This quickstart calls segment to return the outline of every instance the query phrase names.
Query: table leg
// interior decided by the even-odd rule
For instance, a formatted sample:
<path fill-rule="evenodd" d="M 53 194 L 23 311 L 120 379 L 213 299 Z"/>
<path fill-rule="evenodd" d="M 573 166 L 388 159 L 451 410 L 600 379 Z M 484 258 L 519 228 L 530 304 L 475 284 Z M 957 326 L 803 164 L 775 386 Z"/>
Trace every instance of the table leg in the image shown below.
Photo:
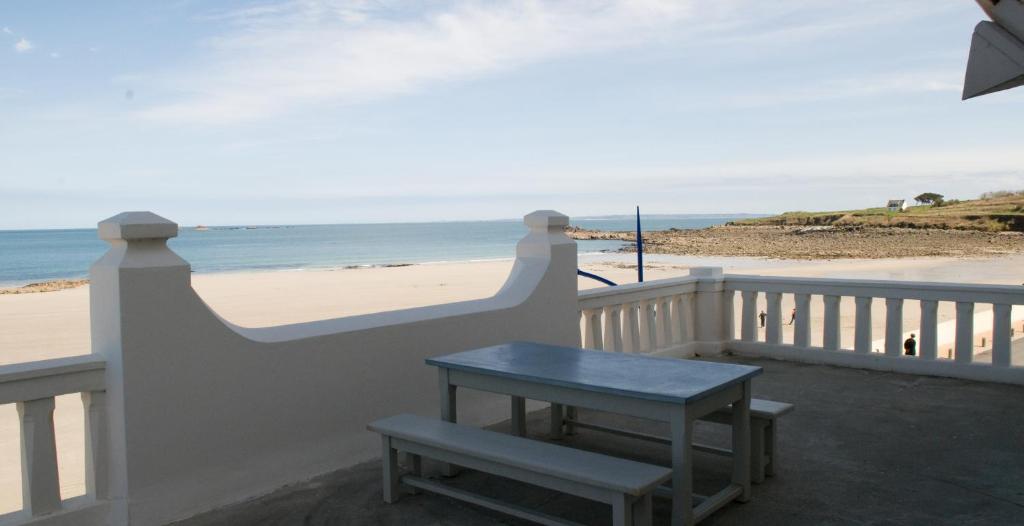
<path fill-rule="evenodd" d="M 742 383 L 743 391 L 741 398 L 732 404 L 732 427 L 733 465 L 732 483 L 738 485 L 742 488 L 742 493 L 738 499 L 741 503 L 750 500 L 751 484 L 751 451 L 750 416 L 751 380 Z"/>
<path fill-rule="evenodd" d="M 578 419 L 578 411 L 577 407 L 573 406 L 565 406 L 565 417 L 570 420 L 574 421 Z M 565 434 L 570 435 L 574 435 L 576 431 L 575 426 L 571 423 L 567 423 L 565 426 Z"/>
<path fill-rule="evenodd" d="M 550 438 L 555 439 L 559 439 L 563 437 L 563 427 L 564 423 L 563 416 L 563 406 L 560 404 L 552 403 L 550 407 Z"/>
<path fill-rule="evenodd" d="M 511 396 L 511 433 L 521 437 L 526 436 L 526 427 L 525 398 L 518 396 Z"/>
<path fill-rule="evenodd" d="M 671 430 L 672 476 L 672 526 L 689 526 L 693 524 L 692 490 L 692 456 L 693 422 L 684 406 L 672 412 L 670 426 Z"/>
<path fill-rule="evenodd" d="M 439 368 L 440 414 L 442 420 L 455 423 L 457 419 L 456 386 L 450 384 L 449 379 L 449 370 L 444 368 Z M 450 477 L 457 475 L 458 471 L 456 466 L 445 463 L 441 463 L 440 468 L 441 476 Z"/>
<path fill-rule="evenodd" d="M 450 384 L 449 379 L 449 371 L 443 368 L 439 368 L 439 378 L 440 400 L 441 419 L 453 423 L 457 422 L 456 399 L 456 386 Z"/>

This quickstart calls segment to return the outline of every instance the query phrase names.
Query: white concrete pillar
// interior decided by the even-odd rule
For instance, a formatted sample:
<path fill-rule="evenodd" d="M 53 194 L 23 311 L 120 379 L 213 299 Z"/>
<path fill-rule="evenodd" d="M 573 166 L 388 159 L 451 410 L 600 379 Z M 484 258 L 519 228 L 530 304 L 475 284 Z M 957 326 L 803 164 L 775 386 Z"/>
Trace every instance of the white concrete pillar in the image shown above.
<path fill-rule="evenodd" d="M 767 308 L 766 343 L 773 344 L 781 344 L 781 326 L 782 322 L 781 315 L 781 304 L 782 294 L 777 292 L 770 292 L 766 294 Z"/>
<path fill-rule="evenodd" d="M 841 297 L 834 295 L 825 295 L 823 298 L 824 308 L 823 347 L 829 350 L 838 350 L 840 347 L 840 303 Z"/>
<path fill-rule="evenodd" d="M 871 352 L 872 336 L 872 316 L 871 309 L 873 297 L 855 297 L 856 308 L 855 319 L 855 352 L 865 354 Z"/>
<path fill-rule="evenodd" d="M 992 362 L 993 366 L 1007 367 L 1011 365 L 1011 339 L 1010 335 L 1011 321 L 1011 312 L 1012 306 L 1005 304 L 993 304 L 993 335 Z"/>
<path fill-rule="evenodd" d="M 726 325 L 723 320 L 723 272 L 721 267 L 696 267 L 689 270 L 690 275 L 699 278 L 693 311 L 693 326 L 695 339 L 699 344 L 700 350 L 704 352 L 719 352 L 722 348 L 722 344 L 726 339 Z"/>
<path fill-rule="evenodd" d="M 974 347 L 974 331 L 973 327 L 974 309 L 974 304 L 971 302 L 956 302 L 955 361 L 961 363 L 971 363 L 973 359 Z"/>
<path fill-rule="evenodd" d="M 900 356 L 903 352 L 902 346 L 903 338 L 903 298 L 886 298 L 885 302 L 886 306 L 885 350 L 885 354 L 889 356 Z"/>
<path fill-rule="evenodd" d="M 937 359 L 937 312 L 938 302 L 934 300 L 920 300 L 921 311 L 920 320 L 919 349 L 921 359 L 932 360 Z"/>
<path fill-rule="evenodd" d="M 742 304 L 741 325 L 741 340 L 750 342 L 757 340 L 757 303 L 758 291 L 741 291 Z"/>
<path fill-rule="evenodd" d="M 55 402 L 53 397 L 19 402 L 16 405 L 21 427 L 22 491 L 23 509 L 33 517 L 61 510 L 61 501 L 56 450 L 53 417 Z"/>
<path fill-rule="evenodd" d="M 801 293 L 795 294 L 794 299 L 796 311 L 796 318 L 794 324 L 794 340 L 793 344 L 797 347 L 805 348 L 810 347 L 810 294 Z"/>

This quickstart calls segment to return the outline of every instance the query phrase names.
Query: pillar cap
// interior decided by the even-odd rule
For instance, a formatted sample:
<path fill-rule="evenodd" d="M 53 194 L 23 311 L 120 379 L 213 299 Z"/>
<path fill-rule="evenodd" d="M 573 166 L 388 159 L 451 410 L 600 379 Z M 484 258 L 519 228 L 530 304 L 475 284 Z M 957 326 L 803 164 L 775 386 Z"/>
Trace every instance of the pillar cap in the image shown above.
<path fill-rule="evenodd" d="M 553 227 L 562 228 L 569 226 L 569 217 L 554 210 L 538 210 L 524 216 L 524 223 L 532 229 L 549 229 Z"/>
<path fill-rule="evenodd" d="M 145 211 L 135 211 L 131 212 L 123 212 L 98 223 L 98 235 L 101 239 L 109 241 L 118 240 L 166 239 L 178 236 L 178 225 L 173 222 L 151 212 Z"/>

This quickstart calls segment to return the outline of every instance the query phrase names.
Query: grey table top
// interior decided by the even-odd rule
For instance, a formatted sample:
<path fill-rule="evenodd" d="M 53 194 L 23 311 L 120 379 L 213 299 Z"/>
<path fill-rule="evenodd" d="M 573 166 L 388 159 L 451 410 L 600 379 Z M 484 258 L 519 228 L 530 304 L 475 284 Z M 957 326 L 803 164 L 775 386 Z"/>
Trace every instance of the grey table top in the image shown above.
<path fill-rule="evenodd" d="M 588 350 L 527 342 L 513 342 L 427 359 L 426 363 L 432 366 L 552 385 L 672 403 L 685 403 L 695 401 L 735 384 L 749 379 L 761 373 L 762 367 Z"/>

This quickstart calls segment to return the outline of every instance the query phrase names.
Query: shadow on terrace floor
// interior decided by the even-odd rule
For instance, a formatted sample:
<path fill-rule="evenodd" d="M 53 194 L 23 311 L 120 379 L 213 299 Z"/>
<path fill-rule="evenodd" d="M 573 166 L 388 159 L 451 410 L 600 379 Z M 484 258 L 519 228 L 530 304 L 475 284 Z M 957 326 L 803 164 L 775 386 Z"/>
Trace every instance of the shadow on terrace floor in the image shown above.
<path fill-rule="evenodd" d="M 1020 524 L 1024 509 L 1024 388 L 957 380 L 884 373 L 774 361 L 726 357 L 722 360 L 764 366 L 765 373 L 753 382 L 755 397 L 796 403 L 796 411 L 784 417 L 779 428 L 780 461 L 777 476 L 753 487 L 753 499 L 747 504 L 732 503 L 705 520 L 702 525 L 831 524 Z M 181 522 L 178 526 L 243 525 L 398 525 L 402 526 L 512 524 L 527 523 L 440 496 L 425 494 L 405 497 L 394 506 L 381 503 L 380 462 L 371 462 L 277 492 L 261 499 L 212 512 Z M 610 524 L 610 507 L 467 471 L 451 480 L 453 484 L 586 524 Z M 564 441 L 569 445 L 668 465 L 668 447 L 583 429 Z M 728 480 L 729 459 L 697 452 L 695 456 L 695 483 L 698 493 L 710 493 Z M 583 411 L 581 417 L 595 421 L 614 422 L 650 432 L 668 432 L 661 424 Z M 701 442 L 728 446 L 728 428 L 701 422 L 696 433 Z M 530 437 L 544 439 L 548 411 L 531 413 L 529 423 Z M 655 524 L 668 524 L 670 502 L 656 498 Z M 507 423 L 494 427 L 505 432 Z"/>

